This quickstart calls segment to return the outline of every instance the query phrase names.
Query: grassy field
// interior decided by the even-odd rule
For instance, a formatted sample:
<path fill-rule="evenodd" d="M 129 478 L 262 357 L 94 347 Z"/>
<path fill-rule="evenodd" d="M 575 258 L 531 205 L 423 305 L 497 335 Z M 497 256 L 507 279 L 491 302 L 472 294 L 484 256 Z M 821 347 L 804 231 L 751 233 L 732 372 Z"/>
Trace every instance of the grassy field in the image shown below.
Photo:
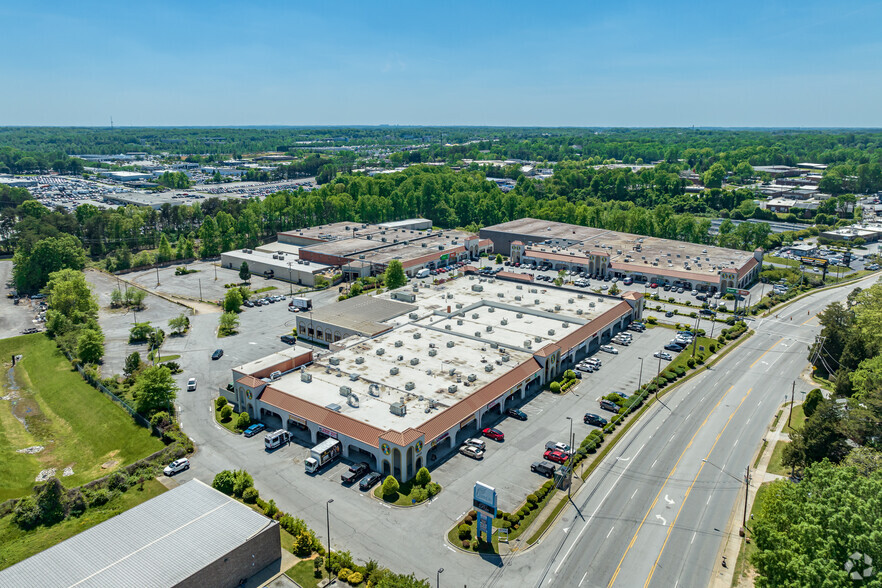
<path fill-rule="evenodd" d="M 767 468 L 768 473 L 784 476 L 790 476 L 790 468 L 782 465 L 783 452 L 784 448 L 789 442 L 781 440 L 776 443 Z"/>
<path fill-rule="evenodd" d="M 8 373 L 13 353 L 24 356 L 14 370 L 17 391 L 11 390 L 13 383 L 9 375 L 3 380 L 4 396 L 17 395 L 18 399 L 0 401 L 0 500 L 30 494 L 35 478 L 42 470 L 56 468 L 58 476 L 67 487 L 77 486 L 109 473 L 118 466 L 129 464 L 163 448 L 163 444 L 147 430 L 135 424 L 130 415 L 81 379 L 51 339 L 42 334 L 36 334 L 0 340 L 0 357 L 5 358 L 4 366 Z M 44 450 L 35 454 L 18 454 L 17 450 L 39 445 L 44 446 Z M 67 466 L 73 469 L 74 475 L 62 477 L 62 472 Z"/>
<path fill-rule="evenodd" d="M 748 581 L 751 567 L 749 560 L 756 548 L 754 542 L 749 543 L 742 541 L 737 561 L 734 569 L 732 586 L 736 586 L 741 582 Z M 751 513 L 760 511 L 768 489 L 768 483 L 760 486 L 757 490 L 751 510 Z M 751 526 L 749 521 L 748 526 Z"/>
<path fill-rule="evenodd" d="M 311 559 L 300 561 L 285 572 L 285 575 L 292 579 L 303 588 L 316 588 L 319 582 L 328 578 L 327 571 L 323 569 L 321 578 L 316 578 L 314 574 L 314 561 Z M 352 586 L 344 582 L 337 582 L 337 585 L 348 586 Z M 360 582 L 355 588 L 365 586 L 365 582 Z"/>
<path fill-rule="evenodd" d="M 0 569 L 4 569 L 70 537 L 165 492 L 166 488 L 156 480 L 145 481 L 143 491 L 134 486 L 102 506 L 87 509 L 81 517 L 68 519 L 49 528 L 41 526 L 29 531 L 23 531 L 13 524 L 11 515 L 0 519 L 0 543 L 3 547 L 0 551 Z"/>
<path fill-rule="evenodd" d="M 800 262 L 796 260 L 774 256 L 765 256 L 763 261 L 767 263 L 772 263 L 794 267 L 798 267 L 800 264 Z"/>
<path fill-rule="evenodd" d="M 394 496 L 384 496 L 382 493 L 382 483 L 378 484 L 374 490 L 374 496 L 383 500 L 388 503 L 400 506 L 409 506 L 421 504 L 426 500 L 413 504 L 412 492 L 416 489 L 421 489 L 421 487 L 416 486 L 414 478 L 408 482 L 400 483 L 399 490 Z"/>
<path fill-rule="evenodd" d="M 236 429 L 236 425 L 239 413 L 233 412 L 231 418 L 227 420 L 223 420 L 220 414 L 221 410 L 214 405 L 215 411 L 214 410 L 215 418 L 216 422 L 232 432 L 238 434 L 241 432 Z"/>
<path fill-rule="evenodd" d="M 786 423 L 782 429 L 782 432 L 789 434 L 793 433 L 795 428 L 801 428 L 806 420 L 802 404 L 794 404 L 792 413 L 790 416 L 790 427 Z M 782 417 L 785 418 L 786 412 Z M 789 411 L 789 404 L 787 409 Z"/>

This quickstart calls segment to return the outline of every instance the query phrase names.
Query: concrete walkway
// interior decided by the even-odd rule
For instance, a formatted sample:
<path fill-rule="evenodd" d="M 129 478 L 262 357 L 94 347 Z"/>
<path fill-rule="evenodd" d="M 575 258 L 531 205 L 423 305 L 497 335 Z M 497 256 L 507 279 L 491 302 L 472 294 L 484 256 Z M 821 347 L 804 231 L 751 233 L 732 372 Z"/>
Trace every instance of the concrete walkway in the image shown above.
<path fill-rule="evenodd" d="M 729 520 L 726 531 L 727 539 L 722 545 L 715 563 L 713 575 L 709 584 L 709 588 L 728 588 L 732 587 L 736 564 L 743 539 L 740 535 L 744 506 L 744 494 L 735 505 Z M 766 471 L 778 441 L 790 441 L 789 434 L 782 432 L 787 422 L 787 417 L 790 406 L 789 402 L 782 406 L 782 411 L 774 430 L 769 431 L 764 439 L 767 443 L 758 462 L 756 469 L 751 471 L 751 477 L 749 489 L 747 495 L 747 512 L 751 512 L 759 487 L 764 483 L 787 478 Z M 736 586 L 753 586 L 753 580 L 748 577 L 734 584 Z M 726 566 L 722 566 L 725 560 Z"/>

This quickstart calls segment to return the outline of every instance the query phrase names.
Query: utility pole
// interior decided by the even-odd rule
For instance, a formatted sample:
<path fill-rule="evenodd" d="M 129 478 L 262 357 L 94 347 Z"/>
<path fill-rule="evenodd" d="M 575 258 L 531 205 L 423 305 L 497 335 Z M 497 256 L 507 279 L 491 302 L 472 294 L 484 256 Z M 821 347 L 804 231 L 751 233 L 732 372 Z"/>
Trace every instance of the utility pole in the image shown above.
<path fill-rule="evenodd" d="M 747 506 L 748 500 L 748 496 L 750 481 L 750 469 L 748 464 L 746 468 L 745 485 L 745 500 L 743 514 L 743 518 L 742 527 L 746 528 Z"/>
<path fill-rule="evenodd" d="M 157 264 L 156 268 L 157 282 L 156 287 L 160 286 L 159 270 L 159 266 Z"/>
<path fill-rule="evenodd" d="M 217 271 L 217 266 L 216 264 L 212 264 L 214 268 L 214 280 L 217 281 L 217 274 L 216 269 Z"/>
<path fill-rule="evenodd" d="M 573 446 L 574 440 L 572 431 L 573 423 L 573 418 L 569 416 L 565 418 L 570 421 L 570 431 L 569 440 L 571 441 L 570 446 L 569 466 L 568 479 L 568 499 L 571 495 L 572 472 L 573 466 L 573 462 L 574 450 Z"/>
<path fill-rule="evenodd" d="M 200 298 L 200 303 L 203 299 L 201 283 L 201 279 L 198 280 L 199 284 Z"/>
<path fill-rule="evenodd" d="M 655 380 L 656 390 L 655 392 L 656 400 L 658 399 L 658 390 L 660 386 L 659 385 L 658 381 L 660 377 L 660 375 L 662 359 L 663 358 L 659 357 L 658 366 L 657 376 Z"/>
<path fill-rule="evenodd" d="M 792 388 L 790 406 L 790 411 L 789 411 L 787 424 L 788 428 L 791 426 L 791 417 L 793 408 L 795 388 L 795 379 L 792 384 Z"/>
<path fill-rule="evenodd" d="M 643 363 L 644 359 L 643 357 L 637 357 L 640 361 L 640 369 L 638 379 L 638 395 L 641 391 L 642 377 Z"/>
<path fill-rule="evenodd" d="M 696 322 L 695 329 L 693 335 L 693 340 L 692 357 L 694 358 L 696 350 L 698 335 L 698 328 L 700 324 L 700 314 L 696 316 Z"/>

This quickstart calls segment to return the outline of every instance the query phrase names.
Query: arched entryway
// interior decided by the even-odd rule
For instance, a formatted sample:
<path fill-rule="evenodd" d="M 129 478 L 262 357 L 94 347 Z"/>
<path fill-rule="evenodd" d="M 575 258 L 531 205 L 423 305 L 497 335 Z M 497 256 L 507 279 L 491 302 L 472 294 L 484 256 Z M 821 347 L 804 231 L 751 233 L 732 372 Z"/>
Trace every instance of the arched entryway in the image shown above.
<path fill-rule="evenodd" d="M 394 448 L 392 453 L 393 463 L 393 473 L 392 475 L 398 479 L 403 481 L 402 476 L 402 458 L 400 449 Z"/>
<path fill-rule="evenodd" d="M 391 475 L 391 466 L 389 460 L 385 459 L 383 461 L 382 468 L 382 472 L 383 476 L 386 476 Z"/>
<path fill-rule="evenodd" d="M 406 476 L 405 480 L 409 480 L 413 478 L 415 474 L 413 467 L 414 450 L 413 447 L 408 447 L 406 454 Z"/>

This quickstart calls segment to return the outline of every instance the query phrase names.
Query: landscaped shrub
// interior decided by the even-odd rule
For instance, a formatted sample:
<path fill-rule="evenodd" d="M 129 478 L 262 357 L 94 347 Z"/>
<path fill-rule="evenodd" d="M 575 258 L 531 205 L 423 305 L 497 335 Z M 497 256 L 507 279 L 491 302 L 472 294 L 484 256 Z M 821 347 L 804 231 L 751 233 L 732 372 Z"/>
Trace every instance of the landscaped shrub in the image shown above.
<path fill-rule="evenodd" d="M 382 492 L 383 496 L 394 496 L 398 491 L 400 487 L 398 481 L 394 477 L 390 475 L 384 481 L 382 485 Z"/>
<path fill-rule="evenodd" d="M 110 500 L 112 496 L 111 492 L 104 488 L 100 488 L 91 492 L 89 498 L 88 502 L 90 507 L 101 506 L 105 504 Z"/>
<path fill-rule="evenodd" d="M 475 520 L 471 515 L 467 515 L 464 519 L 464 524 L 469 525 L 470 525 L 475 522 L 476 518 Z"/>
<path fill-rule="evenodd" d="M 686 369 L 681 366 L 675 366 L 674 371 L 678 377 L 681 377 L 685 375 L 686 371 Z M 692 361 L 694 366 L 694 362 L 693 358 L 688 358 L 690 359 L 686 361 L 688 365 L 688 361 Z"/>
<path fill-rule="evenodd" d="M 320 556 L 314 559 L 314 576 L 319 579 L 322 575 L 322 571 L 324 568 L 324 557 Z"/>
<path fill-rule="evenodd" d="M 250 424 L 250 418 L 247 412 L 243 412 L 238 415 L 236 426 L 237 430 L 243 430 L 248 428 Z"/>
<path fill-rule="evenodd" d="M 411 498 L 418 503 L 422 502 L 428 499 L 429 496 L 427 490 L 424 488 L 414 488 L 411 493 Z"/>
<path fill-rule="evenodd" d="M 115 472 L 108 477 L 107 484 L 108 489 L 112 490 L 116 490 L 125 491 L 127 488 L 127 477 L 120 472 Z"/>
<path fill-rule="evenodd" d="M 560 393 L 561 389 L 561 386 L 559 382 L 553 381 L 550 385 L 550 391 L 555 394 Z"/>
<path fill-rule="evenodd" d="M 708 348 L 711 353 L 712 353 L 716 352 L 717 348 L 717 347 L 716 343 L 711 343 Z"/>
<path fill-rule="evenodd" d="M 359 584 L 363 581 L 363 574 L 354 570 L 349 576 L 348 583 L 353 586 L 357 586 Z"/>
<path fill-rule="evenodd" d="M 254 504 L 259 496 L 259 491 L 255 487 L 251 486 L 251 487 L 246 488 L 242 494 L 242 500 L 247 504 Z"/>
<path fill-rule="evenodd" d="M 464 549 L 470 549 L 471 547 L 471 542 L 467 539 L 463 540 L 462 541 L 462 545 Z"/>
<path fill-rule="evenodd" d="M 426 489 L 429 497 L 433 497 L 438 494 L 441 490 L 441 486 L 435 482 L 431 482 L 426 485 Z"/>
<path fill-rule="evenodd" d="M 246 489 L 254 486 L 253 477 L 244 470 L 235 470 L 235 480 L 233 494 L 238 497 L 242 497 Z"/>
<path fill-rule="evenodd" d="M 538 497 L 534 494 L 529 494 L 526 499 L 527 503 L 531 505 L 531 509 L 534 505 L 536 505 L 538 501 Z"/>
<path fill-rule="evenodd" d="M 461 524 L 458 529 L 458 533 L 460 540 L 465 540 L 471 538 L 471 525 Z"/>
<path fill-rule="evenodd" d="M 415 481 L 416 485 L 424 487 L 431 482 L 431 475 L 426 467 L 421 467 L 418 471 L 415 477 Z"/>
<path fill-rule="evenodd" d="M 221 492 L 228 495 L 232 495 L 233 493 L 236 482 L 236 478 L 235 473 L 229 470 L 224 470 L 215 475 L 212 483 L 212 487 Z M 257 501 L 259 505 L 262 501 Z"/>
<path fill-rule="evenodd" d="M 220 413 L 221 419 L 226 422 L 230 420 L 233 412 L 231 406 L 226 405 L 221 408 Z"/>
<path fill-rule="evenodd" d="M 337 575 L 338 579 L 343 582 L 348 582 L 349 577 L 352 572 L 348 569 L 347 568 L 344 568 L 340 569 Z"/>
<path fill-rule="evenodd" d="M 264 509 L 264 514 L 268 517 L 273 518 L 280 511 L 272 498 L 266 505 Z"/>
<path fill-rule="evenodd" d="M 687 366 L 691 369 L 695 367 L 695 359 L 691 357 L 687 359 Z"/>
<path fill-rule="evenodd" d="M 657 317 L 652 316 L 648 316 L 650 317 L 647 317 L 646 322 L 651 325 L 653 325 L 657 324 L 658 320 Z"/>

